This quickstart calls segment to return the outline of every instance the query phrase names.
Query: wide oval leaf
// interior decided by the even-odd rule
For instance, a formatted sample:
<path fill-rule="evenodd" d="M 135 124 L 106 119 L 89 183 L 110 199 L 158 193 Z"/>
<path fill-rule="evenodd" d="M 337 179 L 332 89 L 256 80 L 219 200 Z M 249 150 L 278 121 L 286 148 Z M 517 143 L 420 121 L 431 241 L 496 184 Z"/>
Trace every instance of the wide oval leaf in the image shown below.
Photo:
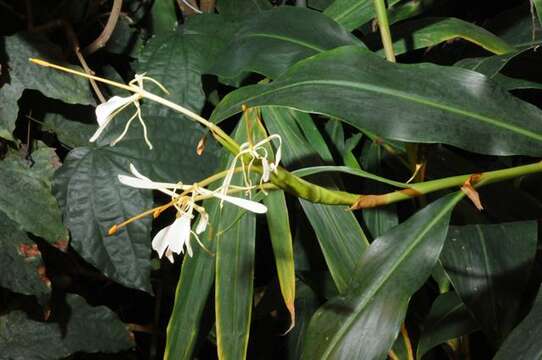
<path fill-rule="evenodd" d="M 210 72 L 226 78 L 234 78 L 245 72 L 253 71 L 264 75 L 270 78 L 275 78 L 296 62 L 300 60 L 327 50 L 346 45 L 358 45 L 364 47 L 362 43 L 332 20 L 318 12 L 304 8 L 292 7 L 288 6 L 266 11 L 257 16 L 249 17 L 242 21 L 231 42 L 217 57 L 219 59 Z M 269 49 L 273 49 L 270 57 Z M 303 21 L 299 21 L 302 17 Z"/>
<path fill-rule="evenodd" d="M 410 297 L 428 278 L 437 260 L 444 243 L 452 210 L 457 202 L 463 197 L 462 193 L 455 193 L 442 198 L 426 207 L 401 224 L 376 239 L 360 259 L 356 273 L 356 286 L 344 296 L 339 296 L 331 300 L 319 309 L 312 318 L 307 335 L 302 359 L 365 359 L 369 360 L 383 358 L 393 344 L 405 315 Z"/>
<path fill-rule="evenodd" d="M 218 122 L 240 111 L 243 104 L 250 106 L 275 106 L 288 107 L 306 112 L 319 113 L 338 118 L 361 130 L 366 129 L 385 138 L 417 143 L 446 143 L 475 152 L 494 155 L 509 155 L 518 154 L 536 156 L 542 155 L 542 111 L 532 105 L 518 99 L 481 74 L 467 70 L 430 64 L 401 65 L 388 62 L 368 51 L 357 47 L 349 46 L 328 51 L 297 63 L 286 73 L 270 84 L 247 86 L 231 93 L 220 102 L 212 116 L 213 121 Z"/>

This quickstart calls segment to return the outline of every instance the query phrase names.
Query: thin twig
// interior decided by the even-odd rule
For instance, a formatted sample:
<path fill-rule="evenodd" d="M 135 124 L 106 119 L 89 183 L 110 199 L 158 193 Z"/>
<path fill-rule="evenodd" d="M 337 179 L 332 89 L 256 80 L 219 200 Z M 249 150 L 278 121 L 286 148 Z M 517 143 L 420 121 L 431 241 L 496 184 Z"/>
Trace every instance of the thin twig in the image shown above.
<path fill-rule="evenodd" d="M 116 26 L 121 11 L 123 0 L 114 0 L 114 2 L 107 22 L 101 34 L 90 44 L 83 50 L 83 54 L 88 55 L 93 53 L 101 48 L 105 46 L 112 34 Z"/>
<path fill-rule="evenodd" d="M 401 326 L 401 334 L 403 338 L 404 344 L 407 350 L 407 359 L 410 360 L 414 360 L 414 356 L 413 351 L 412 344 L 410 340 L 408 332 L 404 323 Z"/>
<path fill-rule="evenodd" d="M 12 6 L 3 1 L 0 1 L 0 6 L 4 7 L 21 20 L 24 20 L 25 18 L 25 16 L 16 11 Z"/>
<path fill-rule="evenodd" d="M 90 68 L 87 63 L 81 51 L 80 47 L 79 42 L 71 24 L 64 20 L 64 27 L 67 37 L 71 44 L 75 54 L 79 61 L 85 72 L 90 75 L 94 75 L 94 72 Z M 88 78 L 93 89 L 96 95 L 101 103 L 105 103 L 106 99 L 100 90 L 95 80 L 91 78 Z"/>

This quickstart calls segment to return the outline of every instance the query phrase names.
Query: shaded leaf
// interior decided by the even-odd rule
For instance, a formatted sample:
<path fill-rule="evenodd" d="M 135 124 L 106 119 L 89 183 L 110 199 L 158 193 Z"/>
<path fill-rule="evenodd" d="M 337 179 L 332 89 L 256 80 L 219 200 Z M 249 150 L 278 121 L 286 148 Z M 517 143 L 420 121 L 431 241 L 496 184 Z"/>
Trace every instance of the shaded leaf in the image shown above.
<path fill-rule="evenodd" d="M 67 300 L 70 312 L 68 321 L 64 329 L 62 324 L 50 322 L 40 322 L 29 319 L 23 312 L 14 311 L 0 317 L 0 359 L 27 359 L 31 360 L 46 359 L 59 359 L 79 351 L 91 353 L 96 352 L 105 352 L 112 353 L 131 348 L 134 344 L 132 336 L 124 325 L 112 311 L 104 306 L 92 307 L 87 304 L 84 299 L 76 295 L 68 295 Z"/>
<path fill-rule="evenodd" d="M 465 21 L 455 18 L 425 18 L 418 20 L 414 20 L 391 27 L 393 44 L 395 54 L 398 55 L 418 49 L 430 47 L 446 41 L 454 40 L 458 38 L 471 42 L 487 50 L 496 54 L 505 54 L 516 50 L 513 46 L 508 44 L 495 35 L 481 27 Z M 384 50 L 379 50 L 382 54 Z"/>
<path fill-rule="evenodd" d="M 372 20 L 375 16 L 373 0 L 335 0 L 329 7 L 324 10 L 324 14 L 328 16 L 348 30 L 351 31 L 364 24 Z M 391 0 L 387 2 L 388 6 L 392 6 L 401 0 Z"/>
<path fill-rule="evenodd" d="M 176 8 L 176 4 L 174 1 L 166 0 L 155 0 L 152 7 L 151 14 L 153 33 L 156 34 L 161 34 L 170 32 L 175 30 L 177 26 Z"/>
<path fill-rule="evenodd" d="M 521 298 L 526 285 L 536 250 L 537 236 L 537 225 L 534 221 L 488 225 L 478 225 L 454 226 L 450 228 L 447 242 L 440 259 L 454 287 L 461 298 L 493 343 L 500 343 L 517 322 L 517 317 L 520 312 Z"/>
<path fill-rule="evenodd" d="M 270 84 L 246 86 L 227 95 L 214 110 L 211 120 L 218 122 L 240 111 L 242 103 L 251 106 L 273 106 L 288 107 L 306 112 L 319 113 L 338 118 L 361 130 L 367 129 L 382 137 L 411 142 L 432 143 L 441 142 L 484 154 L 503 155 L 518 154 L 538 156 L 542 153 L 542 112 L 537 108 L 514 97 L 484 76 L 467 70 L 430 64 L 415 64 L 411 65 L 393 64 L 361 48 L 349 46 L 331 50 L 302 61 L 291 67 L 289 71 Z"/>
<path fill-rule="evenodd" d="M 296 288 L 295 286 L 296 282 L 295 275 L 293 250 L 288 211 L 285 196 L 283 191 L 272 191 L 264 199 L 264 203 L 268 209 L 266 216 L 278 275 L 281 291 L 285 304 L 290 313 L 292 327 L 295 323 L 295 309 L 294 305 Z"/>
<path fill-rule="evenodd" d="M 13 139 L 11 134 L 14 130 L 19 108 L 17 103 L 24 90 L 37 90 L 46 96 L 55 99 L 71 104 L 85 104 L 89 105 L 95 103 L 86 80 L 82 78 L 34 65 L 29 63 L 29 58 L 39 58 L 61 64 L 63 63 L 60 49 L 40 35 L 19 33 L 15 35 L 4 38 L 4 50 L 9 58 L 3 59 L 8 66 L 2 66 L 3 71 L 8 68 L 9 82 L 3 84 L 0 93 L 0 136 L 9 139 Z"/>
<path fill-rule="evenodd" d="M 244 18 L 250 16 L 254 16 L 267 10 L 271 9 L 271 3 L 267 0 L 217 0 L 216 6 L 219 13 L 227 18 L 235 19 L 240 18 Z"/>
<path fill-rule="evenodd" d="M 423 329 L 418 345 L 416 356 L 417 359 L 421 359 L 424 354 L 434 347 L 445 342 L 471 333 L 478 329 L 478 324 L 472 317 L 459 297 L 455 292 L 448 292 L 439 296 L 434 302 L 429 313 L 424 322 Z"/>
<path fill-rule="evenodd" d="M 303 353 L 303 359 L 375 359 L 384 357 L 393 344 L 405 315 L 410 297 L 428 278 L 437 260 L 445 240 L 449 221 L 453 207 L 464 196 L 460 192 L 437 200 L 416 213 L 406 221 L 386 233 L 374 241 L 358 262 L 354 287 L 343 296 L 339 296 L 329 301 L 320 308 L 311 319 Z"/>
<path fill-rule="evenodd" d="M 53 149 L 45 147 L 40 147 L 31 154 L 31 160 L 25 160 L 15 153 L 11 153 L 8 157 L 0 162 L 0 201 L 0 210 L 16 223 L 18 228 L 44 238 L 50 242 L 65 241 L 68 235 L 61 219 L 61 213 L 57 201 L 51 193 L 51 181 L 53 173 L 60 162 Z"/>
<path fill-rule="evenodd" d="M 254 72 L 262 74 L 270 78 L 274 78 L 280 75 L 292 65 L 298 61 L 318 53 L 344 45 L 356 45 L 364 47 L 362 43 L 353 36 L 327 17 L 318 12 L 303 8 L 285 6 L 266 11 L 256 16 L 248 17 L 242 21 L 231 41 L 218 56 L 218 60 L 212 68 L 213 73 L 226 78 L 235 78 L 247 72 Z M 272 49 L 273 56 L 269 56 L 268 49 Z M 300 17 L 304 21 L 299 21 Z"/>
<path fill-rule="evenodd" d="M 483 74 L 493 79 L 511 60 L 520 55 L 524 53 L 533 49 L 533 46 L 526 46 L 512 52 L 502 55 L 496 55 L 487 57 L 473 58 L 467 58 L 459 61 L 454 65 L 460 67 L 478 72 Z"/>
<path fill-rule="evenodd" d="M 506 360 L 510 359 L 527 360 L 540 358 L 542 355 L 542 345 L 539 340 L 542 333 L 542 290 L 539 289 L 538 294 L 532 308 L 528 314 L 519 325 L 515 328 L 502 345 L 494 358 L 496 360 Z"/>
<path fill-rule="evenodd" d="M 59 114 L 53 113 L 49 113 L 45 115 L 43 124 L 45 130 L 54 132 L 60 142 L 73 148 L 77 147 L 90 145 L 89 140 L 97 129 L 97 125 L 84 123 L 75 121 L 71 121 Z"/>
<path fill-rule="evenodd" d="M 24 232 L 19 229 L 17 225 L 0 211 L 0 286 L 7 288 L 15 292 L 27 295 L 35 295 L 39 296 L 50 292 L 50 284 L 46 278 L 40 276 L 38 272 L 40 268 L 44 270 L 42 258 L 37 246 Z"/>

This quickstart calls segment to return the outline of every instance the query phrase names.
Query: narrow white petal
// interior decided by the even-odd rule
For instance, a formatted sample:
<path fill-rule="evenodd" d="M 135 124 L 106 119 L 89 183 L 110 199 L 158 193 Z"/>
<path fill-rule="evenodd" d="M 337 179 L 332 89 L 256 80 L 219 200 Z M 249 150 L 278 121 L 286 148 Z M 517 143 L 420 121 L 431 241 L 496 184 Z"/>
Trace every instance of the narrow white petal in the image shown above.
<path fill-rule="evenodd" d="M 104 123 L 100 125 L 96 131 L 91 137 L 89 140 L 89 142 L 95 142 L 108 125 L 112 118 L 108 118 Z"/>
<path fill-rule="evenodd" d="M 153 182 L 149 180 L 145 180 L 138 178 L 130 176 L 124 175 L 118 175 L 118 178 L 121 183 L 128 186 L 136 188 L 147 189 L 157 189 L 157 188 Z"/>
<path fill-rule="evenodd" d="M 97 106 L 95 112 L 97 121 L 100 126 L 104 125 L 114 112 L 118 109 L 122 107 L 135 100 L 134 94 L 133 96 L 126 97 L 112 96 L 108 101 Z"/>
<path fill-rule="evenodd" d="M 220 194 L 222 193 L 213 193 L 214 196 L 222 200 L 255 213 L 263 214 L 267 212 L 267 207 L 260 203 L 251 200 Z"/>
<path fill-rule="evenodd" d="M 149 178 L 141 174 L 131 162 L 129 165 L 130 171 L 134 176 L 140 179 L 145 180 L 151 181 Z"/>

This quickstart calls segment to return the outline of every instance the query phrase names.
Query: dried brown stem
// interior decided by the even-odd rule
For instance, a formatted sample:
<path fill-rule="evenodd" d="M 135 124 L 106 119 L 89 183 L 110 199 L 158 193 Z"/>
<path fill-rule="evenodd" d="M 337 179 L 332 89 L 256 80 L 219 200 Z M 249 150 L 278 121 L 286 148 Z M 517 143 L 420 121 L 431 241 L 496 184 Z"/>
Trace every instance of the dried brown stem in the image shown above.
<path fill-rule="evenodd" d="M 123 0 L 114 0 L 111 12 L 110 12 L 108 20 L 101 34 L 90 44 L 83 50 L 82 54 L 88 55 L 93 53 L 106 45 L 107 42 L 111 36 L 116 26 L 121 11 Z"/>
<path fill-rule="evenodd" d="M 200 3 L 200 7 L 201 11 L 205 12 L 210 13 L 214 12 L 216 0 L 201 0 Z"/>
<path fill-rule="evenodd" d="M 63 23 L 66 34 L 71 44 L 75 54 L 79 61 L 85 73 L 90 75 L 94 75 L 94 72 L 90 68 L 87 63 L 81 51 L 80 47 L 79 42 L 71 24 L 65 21 Z M 100 90 L 95 80 L 89 78 L 90 83 L 96 95 L 101 103 L 105 103 L 106 99 Z"/>

